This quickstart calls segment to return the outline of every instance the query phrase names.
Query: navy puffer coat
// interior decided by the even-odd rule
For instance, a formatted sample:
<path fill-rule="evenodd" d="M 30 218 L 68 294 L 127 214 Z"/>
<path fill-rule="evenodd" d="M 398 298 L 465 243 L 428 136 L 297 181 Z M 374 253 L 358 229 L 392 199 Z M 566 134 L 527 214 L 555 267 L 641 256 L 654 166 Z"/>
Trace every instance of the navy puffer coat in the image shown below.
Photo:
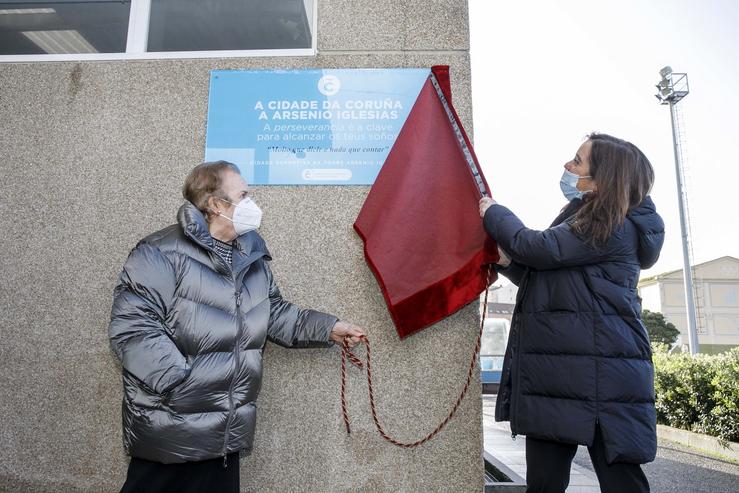
<path fill-rule="evenodd" d="M 484 215 L 484 228 L 512 258 L 511 266 L 498 271 L 512 280 L 519 288 L 496 406 L 496 421 L 510 420 L 512 432 L 536 438 L 592 446 L 597 424 L 601 428 L 608 462 L 645 463 L 653 460 L 656 453 L 656 416 L 654 404 L 653 368 L 648 334 L 640 318 L 641 304 L 636 290 L 640 269 L 650 267 L 656 262 L 664 240 L 664 224 L 648 196 L 641 205 L 632 209 L 623 223 L 600 249 L 591 247 L 572 231 L 569 221 L 583 202 L 578 199 L 570 203 L 549 229 L 542 231 L 528 229 L 508 208 L 495 204 Z"/>

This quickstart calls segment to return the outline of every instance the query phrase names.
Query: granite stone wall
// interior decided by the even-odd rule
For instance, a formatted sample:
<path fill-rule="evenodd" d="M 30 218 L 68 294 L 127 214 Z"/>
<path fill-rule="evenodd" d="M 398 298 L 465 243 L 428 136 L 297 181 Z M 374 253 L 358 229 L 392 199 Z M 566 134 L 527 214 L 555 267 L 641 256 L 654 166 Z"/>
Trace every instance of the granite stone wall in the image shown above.
<path fill-rule="evenodd" d="M 204 156 L 209 70 L 233 68 L 301 68 L 428 67 L 435 64 L 450 64 L 455 106 L 471 130 L 470 68 L 466 3 L 455 0 L 361 2 L 346 0 L 320 0 L 317 57 L 276 58 L 18 63 L 0 63 L 0 252 L 0 491 L 115 492 L 121 487 L 128 462 L 121 445 L 120 367 L 107 342 L 107 326 L 114 282 L 126 256 L 140 238 L 175 221 L 183 178 Z M 266 212 L 261 230 L 273 255 L 273 271 L 285 297 L 304 306 L 331 312 L 364 327 L 373 344 L 373 366 L 380 417 L 388 430 L 402 440 L 414 440 L 431 430 L 447 413 L 463 383 L 478 324 L 478 307 L 474 303 L 436 326 L 401 342 L 397 338 L 377 283 L 363 260 L 362 244 L 351 228 L 370 187 L 280 187 L 254 187 L 253 196 Z M 480 385 L 477 376 L 456 418 L 437 439 L 414 450 L 403 450 L 383 442 L 372 424 L 363 372 L 350 369 L 349 397 L 353 434 L 344 434 L 339 397 L 339 350 L 287 350 L 268 344 L 254 452 L 241 463 L 242 491 L 481 491 L 483 478 Z"/>

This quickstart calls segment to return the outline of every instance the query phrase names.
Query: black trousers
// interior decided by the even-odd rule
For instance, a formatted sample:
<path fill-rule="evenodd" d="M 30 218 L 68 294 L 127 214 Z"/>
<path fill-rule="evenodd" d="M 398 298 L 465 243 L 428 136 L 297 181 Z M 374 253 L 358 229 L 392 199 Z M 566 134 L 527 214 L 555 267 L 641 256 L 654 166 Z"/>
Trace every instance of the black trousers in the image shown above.
<path fill-rule="evenodd" d="M 577 450 L 577 445 L 542 440 L 526 437 L 526 470 L 527 492 L 544 493 L 563 493 L 569 484 L 571 464 Z M 593 445 L 587 448 L 600 485 L 601 493 L 636 493 L 649 492 L 649 485 L 646 477 L 639 465 L 621 463 L 607 464 L 601 430 L 597 427 Z"/>
<path fill-rule="evenodd" d="M 227 467 L 224 469 L 224 462 L 222 457 L 203 461 L 168 464 L 159 463 L 137 458 L 131 458 L 128 469 L 127 478 L 120 493 L 239 493 L 240 486 L 239 475 L 239 453 L 235 452 L 227 455 Z"/>

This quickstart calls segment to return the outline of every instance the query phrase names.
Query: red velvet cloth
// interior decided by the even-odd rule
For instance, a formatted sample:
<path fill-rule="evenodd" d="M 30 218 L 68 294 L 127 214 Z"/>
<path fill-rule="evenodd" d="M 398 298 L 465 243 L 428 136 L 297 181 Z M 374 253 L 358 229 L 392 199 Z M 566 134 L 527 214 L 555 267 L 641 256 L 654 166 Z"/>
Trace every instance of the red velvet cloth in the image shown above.
<path fill-rule="evenodd" d="M 365 257 L 379 283 L 399 336 L 403 338 L 448 316 L 479 297 L 486 287 L 487 265 L 498 260 L 496 245 L 484 232 L 478 209 L 480 194 L 459 142 L 430 77 L 424 85 L 353 226 L 364 242 Z M 433 67 L 443 94 L 451 94 L 447 67 Z M 474 153 L 453 107 L 452 111 L 475 162 Z M 489 196 L 489 187 L 482 176 Z"/>

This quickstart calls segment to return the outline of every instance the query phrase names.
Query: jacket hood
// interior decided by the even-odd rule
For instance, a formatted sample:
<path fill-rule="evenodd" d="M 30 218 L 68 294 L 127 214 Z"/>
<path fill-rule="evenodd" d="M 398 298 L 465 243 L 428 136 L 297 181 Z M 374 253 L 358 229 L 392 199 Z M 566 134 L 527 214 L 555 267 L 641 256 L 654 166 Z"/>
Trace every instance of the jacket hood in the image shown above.
<path fill-rule="evenodd" d="M 642 269 L 647 269 L 654 265 L 658 259 L 664 240 L 664 223 L 662 219 L 656 211 L 656 207 L 648 195 L 641 204 L 628 212 L 627 217 L 636 227 L 639 235 L 639 241 L 638 256 L 640 263 Z"/>
<path fill-rule="evenodd" d="M 209 231 L 206 219 L 200 210 L 187 200 L 180 208 L 177 214 L 178 222 L 182 228 L 185 235 L 194 242 L 209 250 L 214 249 L 214 241 Z M 263 256 L 267 257 L 268 261 L 272 259 L 270 254 L 262 237 L 255 231 L 250 231 L 236 238 L 235 243 L 236 248 L 248 258 L 253 260 Z"/>

